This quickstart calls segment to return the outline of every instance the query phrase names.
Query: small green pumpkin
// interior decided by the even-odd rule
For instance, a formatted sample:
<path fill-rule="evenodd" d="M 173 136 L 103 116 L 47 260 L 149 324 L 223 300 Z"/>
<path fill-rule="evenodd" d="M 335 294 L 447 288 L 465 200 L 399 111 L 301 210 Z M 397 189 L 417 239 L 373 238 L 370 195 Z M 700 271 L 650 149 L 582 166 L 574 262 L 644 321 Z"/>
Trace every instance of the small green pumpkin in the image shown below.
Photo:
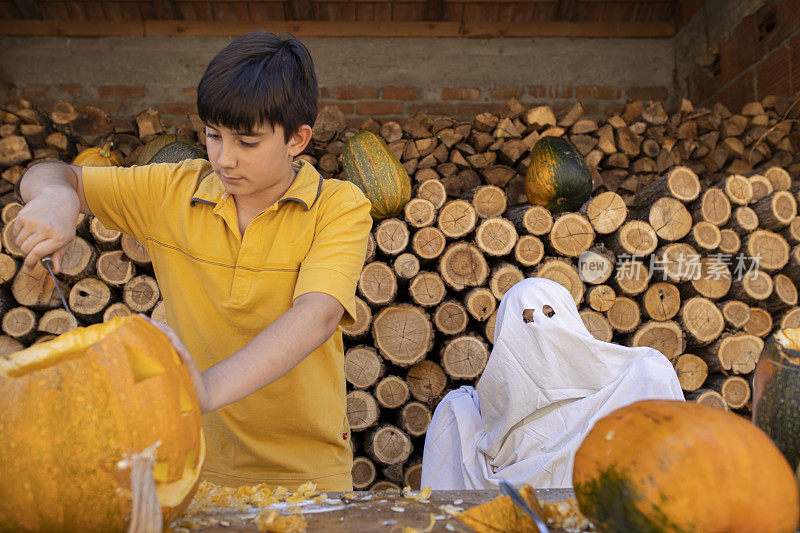
<path fill-rule="evenodd" d="M 753 422 L 770 437 L 787 459 L 794 469 L 800 468 L 800 329 L 785 329 L 777 332 L 766 341 L 759 359 L 754 380 Z"/>
<path fill-rule="evenodd" d="M 591 175 L 583 157 L 569 141 L 560 137 L 546 136 L 539 139 L 531 151 L 529 167 L 524 181 L 526 196 L 531 204 L 544 206 L 553 213 L 578 210 L 590 197 L 593 186 Z"/>
<path fill-rule="evenodd" d="M 165 134 L 154 138 L 147 142 L 142 148 L 137 157 L 136 164 L 141 165 L 160 163 L 177 163 L 187 159 L 193 159 L 206 157 L 203 150 L 195 145 L 192 140 L 187 137 L 174 134 Z"/>
<path fill-rule="evenodd" d="M 369 131 L 362 131 L 348 139 L 341 156 L 345 178 L 359 187 L 372 204 L 371 216 L 378 220 L 398 216 L 411 198 L 411 183 L 407 172 L 395 155 L 381 139 Z"/>

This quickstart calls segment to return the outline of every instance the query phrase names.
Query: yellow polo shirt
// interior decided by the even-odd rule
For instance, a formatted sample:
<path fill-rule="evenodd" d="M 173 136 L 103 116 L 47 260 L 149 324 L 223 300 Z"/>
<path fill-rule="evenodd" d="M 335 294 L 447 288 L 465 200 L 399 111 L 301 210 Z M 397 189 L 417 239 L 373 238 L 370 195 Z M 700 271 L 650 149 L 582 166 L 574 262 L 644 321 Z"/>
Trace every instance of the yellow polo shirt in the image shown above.
<path fill-rule="evenodd" d="M 241 348 L 292 306 L 293 299 L 310 292 L 323 292 L 336 298 L 345 309 L 342 325 L 351 324 L 355 315 L 355 288 L 363 264 L 371 223 L 369 202 L 354 184 L 338 180 L 324 180 L 309 163 L 295 164 L 299 170 L 284 197 L 251 220 L 243 235 L 239 233 L 235 204 L 207 161 L 198 159 L 176 164 L 159 164 L 135 167 L 83 167 L 83 180 L 86 203 L 104 225 L 137 237 L 149 251 L 165 304 L 168 323 L 181 338 L 202 371 Z M 346 411 L 342 334 L 339 327 L 333 336 L 282 378 L 239 401 L 203 416 L 208 447 L 204 478 L 230 486 L 259 483 L 294 488 L 306 481 L 316 481 L 320 490 L 352 490 L 350 434 Z"/>

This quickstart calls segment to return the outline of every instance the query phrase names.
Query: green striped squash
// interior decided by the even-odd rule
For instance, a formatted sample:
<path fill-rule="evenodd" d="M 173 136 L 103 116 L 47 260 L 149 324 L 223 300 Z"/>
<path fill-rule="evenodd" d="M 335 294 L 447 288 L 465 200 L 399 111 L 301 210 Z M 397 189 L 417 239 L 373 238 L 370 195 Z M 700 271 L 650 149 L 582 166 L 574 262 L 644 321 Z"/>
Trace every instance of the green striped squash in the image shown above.
<path fill-rule="evenodd" d="M 591 175 L 583 157 L 571 143 L 561 137 L 547 136 L 538 140 L 531 151 L 530 164 L 524 181 L 526 196 L 531 204 L 544 206 L 554 214 L 566 211 L 577 211 L 590 197 L 593 186 Z"/>
<path fill-rule="evenodd" d="M 395 155 L 381 139 L 369 131 L 362 131 L 348 139 L 341 156 L 345 178 L 359 187 L 372 204 L 371 215 L 378 220 L 398 216 L 411 197 L 411 183 L 407 172 Z"/>
<path fill-rule="evenodd" d="M 141 165 L 160 163 L 178 163 L 184 160 L 202 158 L 206 157 L 203 150 L 194 144 L 192 140 L 187 137 L 175 134 L 165 134 L 154 138 L 147 142 L 142 148 L 137 157 L 136 164 Z"/>

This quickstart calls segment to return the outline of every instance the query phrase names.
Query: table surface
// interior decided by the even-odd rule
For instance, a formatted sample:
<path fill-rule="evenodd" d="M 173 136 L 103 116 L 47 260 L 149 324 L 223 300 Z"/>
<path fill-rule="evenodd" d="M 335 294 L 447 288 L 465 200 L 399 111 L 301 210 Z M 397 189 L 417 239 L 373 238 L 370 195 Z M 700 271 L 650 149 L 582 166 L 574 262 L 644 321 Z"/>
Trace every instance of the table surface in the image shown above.
<path fill-rule="evenodd" d="M 413 527 L 423 529 L 429 526 L 431 514 L 440 518 L 435 521 L 434 532 L 469 532 L 471 529 L 442 510 L 441 506 L 453 506 L 464 510 L 493 499 L 501 494 L 496 490 L 461 490 L 457 491 L 433 491 L 428 503 L 405 498 L 396 492 L 381 492 L 359 491 L 347 494 L 356 497 L 342 501 L 342 493 L 328 492 L 328 504 L 309 504 L 302 507 L 303 515 L 307 522 L 309 532 L 355 532 L 359 533 L 400 531 L 402 527 Z M 260 510 L 247 513 L 221 508 L 207 515 L 194 515 L 197 525 L 188 529 L 193 532 L 211 533 L 259 531 L 253 520 Z M 575 495 L 572 489 L 536 489 L 537 496 L 544 502 L 558 501 Z M 562 530 L 550 529 L 554 533 Z"/>

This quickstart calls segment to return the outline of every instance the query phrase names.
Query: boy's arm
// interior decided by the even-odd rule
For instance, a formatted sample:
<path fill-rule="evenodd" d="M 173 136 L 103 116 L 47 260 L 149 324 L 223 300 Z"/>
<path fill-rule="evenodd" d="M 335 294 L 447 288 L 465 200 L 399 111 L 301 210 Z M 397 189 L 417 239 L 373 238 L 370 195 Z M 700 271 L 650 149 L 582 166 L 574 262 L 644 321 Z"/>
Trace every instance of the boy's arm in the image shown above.
<path fill-rule="evenodd" d="M 51 255 L 55 272 L 59 271 L 61 258 L 74 237 L 77 219 L 80 213 L 91 215 L 83 194 L 82 167 L 56 162 L 34 164 L 22 177 L 19 184 L 19 193 L 25 204 L 15 219 L 16 242 L 25 256 L 24 267 L 31 268 L 46 255 Z"/>
<path fill-rule="evenodd" d="M 159 322 L 153 322 L 167 334 L 191 374 L 202 412 L 209 412 L 243 398 L 282 377 L 327 340 L 335 331 L 344 312 L 343 306 L 333 296 L 315 292 L 302 295 L 295 299 L 293 306 L 239 350 L 207 370 L 200 372 L 184 345 L 169 327 Z"/>

